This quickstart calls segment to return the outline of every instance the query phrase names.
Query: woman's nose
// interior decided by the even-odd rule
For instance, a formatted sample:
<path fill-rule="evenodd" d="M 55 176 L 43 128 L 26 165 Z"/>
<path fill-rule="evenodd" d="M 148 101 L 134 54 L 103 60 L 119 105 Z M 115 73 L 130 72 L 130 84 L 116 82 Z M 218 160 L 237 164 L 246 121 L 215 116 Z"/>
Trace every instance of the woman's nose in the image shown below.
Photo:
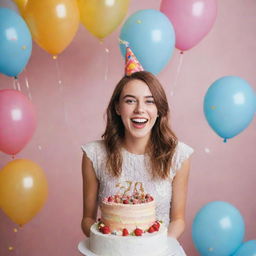
<path fill-rule="evenodd" d="M 145 111 L 144 104 L 140 102 L 139 101 L 136 105 L 136 108 L 134 110 L 135 113 L 143 113 Z"/>

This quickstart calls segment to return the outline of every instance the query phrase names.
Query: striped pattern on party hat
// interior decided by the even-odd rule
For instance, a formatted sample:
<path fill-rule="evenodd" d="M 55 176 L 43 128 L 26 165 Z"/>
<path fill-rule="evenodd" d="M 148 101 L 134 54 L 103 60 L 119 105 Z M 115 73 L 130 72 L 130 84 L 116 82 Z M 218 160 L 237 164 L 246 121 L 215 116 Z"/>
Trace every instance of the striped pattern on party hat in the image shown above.
<path fill-rule="evenodd" d="M 144 70 L 142 66 L 139 62 L 138 60 L 132 51 L 130 47 L 127 46 L 126 49 L 126 56 L 125 71 L 125 75 L 129 76 L 133 73 L 141 71 L 145 71 Z"/>

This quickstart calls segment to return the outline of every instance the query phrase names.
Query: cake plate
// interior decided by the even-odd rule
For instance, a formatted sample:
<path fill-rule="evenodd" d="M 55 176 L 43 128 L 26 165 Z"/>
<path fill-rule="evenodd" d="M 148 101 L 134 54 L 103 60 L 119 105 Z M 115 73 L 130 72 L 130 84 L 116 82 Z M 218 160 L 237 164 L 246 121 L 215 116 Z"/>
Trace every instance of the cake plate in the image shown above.
<path fill-rule="evenodd" d="M 165 255 L 162 256 L 186 256 L 185 252 L 184 251 L 177 240 L 173 238 L 169 237 L 168 236 L 169 248 L 168 253 L 167 251 Z M 78 249 L 80 252 L 82 254 L 86 256 L 98 256 L 89 249 L 89 238 L 85 238 L 84 240 L 80 241 L 78 245 Z"/>

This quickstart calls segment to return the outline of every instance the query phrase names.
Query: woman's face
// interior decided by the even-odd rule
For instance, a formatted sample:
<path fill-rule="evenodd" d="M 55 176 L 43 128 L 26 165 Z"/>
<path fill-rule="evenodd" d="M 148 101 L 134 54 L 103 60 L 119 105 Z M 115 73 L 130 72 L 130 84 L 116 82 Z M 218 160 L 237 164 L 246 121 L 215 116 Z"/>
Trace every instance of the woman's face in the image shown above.
<path fill-rule="evenodd" d="M 125 128 L 125 134 L 126 138 L 142 138 L 149 139 L 152 128 L 156 121 L 158 115 L 158 111 L 154 101 L 154 99 L 150 90 L 146 83 L 140 80 L 132 80 L 126 84 L 123 89 L 120 96 L 118 105 L 116 107 L 117 114 L 120 115 Z"/>

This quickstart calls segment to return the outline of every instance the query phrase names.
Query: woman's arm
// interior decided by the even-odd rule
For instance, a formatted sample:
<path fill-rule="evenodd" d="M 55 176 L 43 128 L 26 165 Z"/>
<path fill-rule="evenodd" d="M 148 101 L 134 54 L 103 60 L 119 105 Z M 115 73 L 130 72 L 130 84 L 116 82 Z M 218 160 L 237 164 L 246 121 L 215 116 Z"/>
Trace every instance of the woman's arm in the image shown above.
<path fill-rule="evenodd" d="M 174 238 L 178 239 L 183 232 L 185 228 L 185 212 L 187 193 L 188 182 L 189 172 L 190 160 L 188 159 L 183 162 L 181 169 L 177 171 L 177 172 L 174 178 L 172 186 L 172 195 L 171 208 L 170 217 L 171 221 L 168 228 L 168 236 L 174 237 Z"/>
<path fill-rule="evenodd" d="M 85 235 L 89 237 L 91 225 L 95 223 L 96 221 L 98 204 L 97 206 L 98 186 L 98 182 L 92 163 L 85 153 L 84 153 L 82 161 L 82 166 L 83 188 L 83 216 L 81 224 L 82 229 Z"/>

